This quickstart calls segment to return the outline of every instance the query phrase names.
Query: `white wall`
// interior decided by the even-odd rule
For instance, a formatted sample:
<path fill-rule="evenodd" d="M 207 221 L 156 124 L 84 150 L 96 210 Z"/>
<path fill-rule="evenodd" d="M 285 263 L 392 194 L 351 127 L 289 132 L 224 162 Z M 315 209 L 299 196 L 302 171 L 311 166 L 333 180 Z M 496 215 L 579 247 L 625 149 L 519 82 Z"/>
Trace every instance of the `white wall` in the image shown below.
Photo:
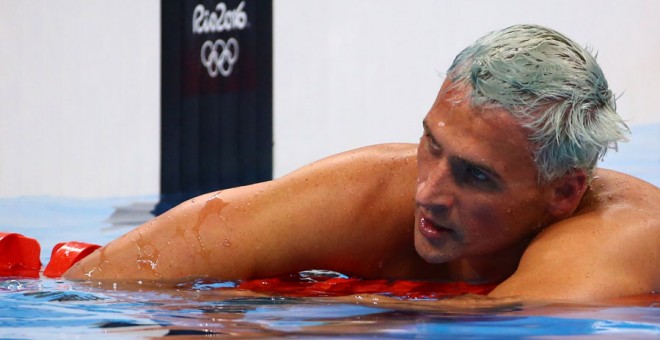
<path fill-rule="evenodd" d="M 38 195 L 77 196 L 81 197 L 154 194 L 158 192 L 159 168 L 160 16 L 158 0 L 85 0 L 57 0 L 0 0 L 0 196 Z"/>
<path fill-rule="evenodd" d="M 599 51 L 599 60 L 615 93 L 625 93 L 619 102 L 620 112 L 633 126 L 660 122 L 660 75 L 659 2 L 653 0 L 609 1 L 538 0 L 496 1 L 446 0 L 442 1 L 346 0 L 274 0 L 274 99 L 275 177 L 319 158 L 363 145 L 392 141 L 415 142 L 420 134 L 421 120 L 434 99 L 444 72 L 457 52 L 487 32 L 518 23 L 537 23 L 555 28 L 583 44 L 591 45 Z M 155 0 L 56 0 L 0 0 L 0 196 L 39 195 L 72 196 L 126 196 L 158 193 L 159 167 L 159 39 L 159 1 Z"/>

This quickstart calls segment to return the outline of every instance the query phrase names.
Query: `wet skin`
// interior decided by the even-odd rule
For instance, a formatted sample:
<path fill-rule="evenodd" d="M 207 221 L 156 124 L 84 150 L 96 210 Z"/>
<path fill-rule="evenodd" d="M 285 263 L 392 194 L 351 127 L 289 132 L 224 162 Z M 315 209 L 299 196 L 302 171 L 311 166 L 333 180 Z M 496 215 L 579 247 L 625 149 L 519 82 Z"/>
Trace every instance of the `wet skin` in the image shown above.
<path fill-rule="evenodd" d="M 276 180 L 199 196 L 138 227 L 84 259 L 65 274 L 66 278 L 116 282 L 135 281 L 179 282 L 201 277 L 225 280 L 274 276 L 312 268 L 328 269 L 368 278 L 415 279 L 435 278 L 470 281 L 501 282 L 490 297 L 520 296 L 526 299 L 549 299 L 590 300 L 646 293 L 660 289 L 660 224 L 659 215 L 660 190 L 651 184 L 618 172 L 598 170 L 593 182 L 588 187 L 584 171 L 574 171 L 540 186 L 525 133 L 505 111 L 475 109 L 457 100 L 466 93 L 445 93 L 445 83 L 423 123 L 424 132 L 419 144 L 389 144 L 363 148 L 326 158 Z"/>
<path fill-rule="evenodd" d="M 518 258 L 532 236 L 556 217 L 549 214 L 547 206 L 554 187 L 550 185 L 539 185 L 538 174 L 534 165 L 531 152 L 532 147 L 527 140 L 527 132 L 517 124 L 509 113 L 500 109 L 473 109 L 464 93 L 456 92 L 446 93 L 448 82 L 440 92 L 439 96 L 423 122 L 424 133 L 420 141 L 417 153 L 418 169 L 418 180 L 416 193 L 415 244 L 418 252 L 427 262 L 442 263 L 462 259 L 465 267 L 462 277 L 477 269 L 483 274 L 475 273 L 475 279 L 484 278 L 484 270 L 497 267 L 492 264 L 493 258 L 501 263 L 503 258 Z"/>

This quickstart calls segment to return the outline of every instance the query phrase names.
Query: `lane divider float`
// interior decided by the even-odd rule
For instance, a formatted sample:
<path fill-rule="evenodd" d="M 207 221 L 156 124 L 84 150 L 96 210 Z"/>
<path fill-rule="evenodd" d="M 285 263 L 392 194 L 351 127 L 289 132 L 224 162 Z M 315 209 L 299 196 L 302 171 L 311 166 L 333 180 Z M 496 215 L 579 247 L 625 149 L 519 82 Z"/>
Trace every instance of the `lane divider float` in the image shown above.
<path fill-rule="evenodd" d="M 4 232 L 0 232 L 0 276 L 9 276 L 28 277 L 35 278 L 39 276 L 39 271 L 41 267 L 40 254 L 41 248 L 37 240 L 22 235 L 17 233 Z"/>
<path fill-rule="evenodd" d="M 7 232 L 0 232 L 0 277 L 11 277 L 38 278 L 42 267 L 40 259 L 41 247 L 37 240 L 17 233 Z M 102 246 L 99 245 L 74 241 L 57 243 L 52 249 L 50 261 L 43 271 L 43 275 L 52 278 L 60 277 L 67 270 L 76 263 Z"/>
<path fill-rule="evenodd" d="M 95 250 L 101 247 L 100 245 L 85 243 L 83 242 L 71 241 L 64 243 L 59 243 L 55 245 L 52 251 L 50 261 L 44 270 L 43 275 L 52 278 L 59 277 L 77 262 L 81 260 Z"/>

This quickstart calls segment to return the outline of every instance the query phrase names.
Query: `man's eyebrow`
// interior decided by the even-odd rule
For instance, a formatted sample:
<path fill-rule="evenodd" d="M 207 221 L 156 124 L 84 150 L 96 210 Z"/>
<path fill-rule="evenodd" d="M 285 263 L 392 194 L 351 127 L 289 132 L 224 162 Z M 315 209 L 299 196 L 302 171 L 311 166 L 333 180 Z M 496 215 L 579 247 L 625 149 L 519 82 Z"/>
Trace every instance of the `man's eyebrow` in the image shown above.
<path fill-rule="evenodd" d="M 451 158 L 465 165 L 477 168 L 482 171 L 487 173 L 497 180 L 501 181 L 502 177 L 491 167 L 483 163 L 474 160 L 459 156 L 452 156 Z M 429 125 L 426 121 L 426 119 L 422 120 L 422 125 L 424 128 L 424 133 L 430 137 L 434 144 L 439 144 L 431 132 Z"/>
<path fill-rule="evenodd" d="M 487 165 L 477 161 L 470 159 L 465 158 L 461 156 L 452 156 L 451 158 L 465 165 L 477 168 L 487 173 L 497 180 L 502 182 L 502 177 L 491 167 Z M 435 144 L 439 144 L 431 132 L 428 124 L 425 118 L 422 123 L 425 134 L 428 135 Z"/>
<path fill-rule="evenodd" d="M 440 145 L 432 133 L 426 121 L 426 119 L 424 119 L 422 123 L 423 125 L 424 134 L 430 138 L 432 143 L 436 145 Z"/>
<path fill-rule="evenodd" d="M 422 122 L 424 132 L 426 133 L 424 134 L 429 134 L 431 138 L 435 140 L 432 135 L 428 124 L 425 118 Z"/>

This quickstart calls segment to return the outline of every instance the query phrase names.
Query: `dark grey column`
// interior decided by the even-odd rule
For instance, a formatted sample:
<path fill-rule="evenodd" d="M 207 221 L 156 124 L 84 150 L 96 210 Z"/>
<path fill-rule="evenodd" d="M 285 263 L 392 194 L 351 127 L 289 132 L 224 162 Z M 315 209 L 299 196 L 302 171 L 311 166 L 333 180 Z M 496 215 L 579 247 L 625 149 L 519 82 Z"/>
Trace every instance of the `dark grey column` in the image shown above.
<path fill-rule="evenodd" d="M 161 212 L 189 197 L 206 192 L 267 180 L 272 177 L 272 2 L 259 0 L 229 1 L 205 1 L 161 0 L 162 45 L 161 134 L 161 194 L 163 199 L 156 212 Z"/>

